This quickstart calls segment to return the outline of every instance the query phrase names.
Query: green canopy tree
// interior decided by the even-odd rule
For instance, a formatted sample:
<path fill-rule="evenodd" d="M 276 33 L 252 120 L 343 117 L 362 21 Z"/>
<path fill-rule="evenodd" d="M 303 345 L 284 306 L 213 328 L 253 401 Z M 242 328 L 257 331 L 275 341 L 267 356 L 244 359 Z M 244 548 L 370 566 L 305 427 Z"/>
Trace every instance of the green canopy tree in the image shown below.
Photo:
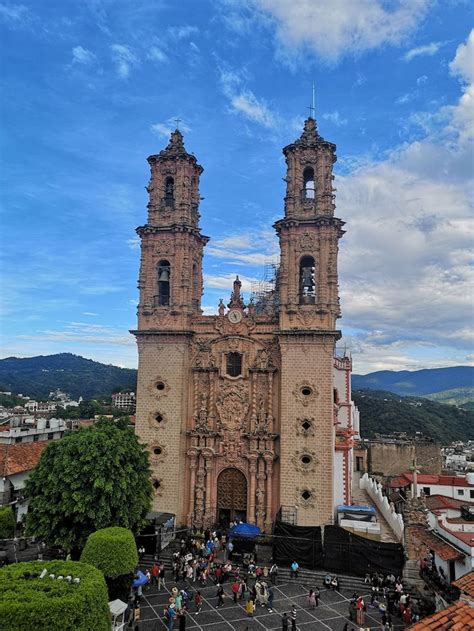
<path fill-rule="evenodd" d="M 139 443 L 134 433 L 123 421 L 113 422 L 102 418 L 94 425 L 66 435 L 62 440 L 53 442 L 43 452 L 39 462 L 26 483 L 26 494 L 29 499 L 29 509 L 26 518 L 26 534 L 45 540 L 48 545 L 61 547 L 71 551 L 74 557 L 82 549 L 88 536 L 96 530 L 113 526 L 121 526 L 136 532 L 145 524 L 145 514 L 149 511 L 152 493 L 148 455 L 144 446 Z"/>

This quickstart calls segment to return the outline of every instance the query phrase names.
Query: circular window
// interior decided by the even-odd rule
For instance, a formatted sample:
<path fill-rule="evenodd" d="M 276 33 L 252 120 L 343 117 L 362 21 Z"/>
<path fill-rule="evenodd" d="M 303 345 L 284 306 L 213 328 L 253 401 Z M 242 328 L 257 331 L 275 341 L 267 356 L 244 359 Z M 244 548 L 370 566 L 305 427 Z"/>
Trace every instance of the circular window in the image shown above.
<path fill-rule="evenodd" d="M 302 455 L 300 460 L 303 465 L 309 465 L 312 461 L 312 457 L 306 454 L 304 455 Z"/>
<path fill-rule="evenodd" d="M 311 492 L 307 490 L 305 490 L 301 493 L 301 497 L 306 501 L 309 500 L 312 496 Z"/>
<path fill-rule="evenodd" d="M 306 397 L 312 396 L 311 395 L 313 391 L 309 386 L 305 386 L 301 388 L 301 394 Z"/>
<path fill-rule="evenodd" d="M 162 448 L 160 447 L 156 447 L 153 449 L 153 453 L 158 456 L 162 454 Z"/>
<path fill-rule="evenodd" d="M 311 427 L 312 425 L 310 421 L 306 419 L 301 423 L 301 427 L 302 427 L 304 431 L 308 431 Z"/>
<path fill-rule="evenodd" d="M 161 487 L 161 483 L 160 480 L 156 479 L 153 482 L 153 486 L 155 490 L 157 490 Z"/>
<path fill-rule="evenodd" d="M 156 389 L 159 391 L 163 391 L 165 389 L 165 385 L 164 382 L 160 381 L 156 383 Z"/>
<path fill-rule="evenodd" d="M 158 423 L 162 423 L 164 419 L 162 415 L 158 413 L 155 417 L 156 422 Z"/>

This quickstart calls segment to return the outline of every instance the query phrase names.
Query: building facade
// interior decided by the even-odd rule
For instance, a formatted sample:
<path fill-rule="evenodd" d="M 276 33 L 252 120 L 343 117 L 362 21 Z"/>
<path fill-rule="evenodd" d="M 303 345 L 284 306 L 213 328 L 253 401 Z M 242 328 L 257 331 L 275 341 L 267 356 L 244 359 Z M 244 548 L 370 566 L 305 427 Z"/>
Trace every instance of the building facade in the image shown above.
<path fill-rule="evenodd" d="M 185 149 L 180 131 L 173 132 L 167 148 L 148 158 L 151 170 L 147 223 L 136 230 L 141 239 L 140 295 L 136 335 L 139 353 L 136 429 L 140 439 L 149 445 L 155 493 L 153 509 L 176 514 L 178 523 L 205 525 L 242 518 L 269 531 L 279 509 L 286 510 L 299 525 L 333 523 L 335 503 L 351 501 L 352 441 L 358 430 L 350 394 L 350 358 L 336 358 L 335 345 L 340 336 L 335 324 L 340 315 L 337 266 L 338 242 L 343 234 L 343 222 L 334 216 L 335 204 L 332 172 L 336 146 L 319 136 L 314 118 L 307 118 L 301 137 L 283 149 L 287 165 L 284 217 L 274 224 L 280 243 L 281 259 L 273 291 L 245 305 L 237 276 L 227 306 L 221 300 L 216 315 L 204 316 L 201 309 L 203 252 L 208 239 L 199 229 L 199 179 L 203 169 Z"/>

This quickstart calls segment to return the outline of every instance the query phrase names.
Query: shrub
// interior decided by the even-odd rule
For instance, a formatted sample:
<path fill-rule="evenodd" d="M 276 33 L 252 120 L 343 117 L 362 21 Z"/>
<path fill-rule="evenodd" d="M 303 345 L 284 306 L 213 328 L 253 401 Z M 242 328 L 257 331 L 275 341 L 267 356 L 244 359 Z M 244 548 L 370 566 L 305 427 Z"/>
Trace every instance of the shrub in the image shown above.
<path fill-rule="evenodd" d="M 0 539 L 9 539 L 13 537 L 15 533 L 16 524 L 14 512 L 10 506 L 0 507 Z"/>
<path fill-rule="evenodd" d="M 98 569 L 108 578 L 114 578 L 134 572 L 138 562 L 138 553 L 134 537 L 131 531 L 125 528 L 119 527 L 111 527 L 98 530 L 89 536 L 81 556 L 81 562 L 90 564 Z"/>
<path fill-rule="evenodd" d="M 0 570 L 0 629 L 15 631 L 47 630 L 52 631 L 109 631 L 111 626 L 105 581 L 101 573 L 95 568 L 79 562 L 52 561 L 48 562 L 36 561 L 13 564 Z M 80 578 L 80 583 L 48 578 L 50 574 Z M 48 575 L 42 579 L 38 578 L 43 570 L 47 569 Z"/>

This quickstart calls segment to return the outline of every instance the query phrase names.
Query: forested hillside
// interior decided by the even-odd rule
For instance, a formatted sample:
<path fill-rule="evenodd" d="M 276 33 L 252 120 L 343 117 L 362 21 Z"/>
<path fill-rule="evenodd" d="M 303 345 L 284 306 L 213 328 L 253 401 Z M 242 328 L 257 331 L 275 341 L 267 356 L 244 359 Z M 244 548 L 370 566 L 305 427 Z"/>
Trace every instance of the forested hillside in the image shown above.
<path fill-rule="evenodd" d="M 353 399 L 359 409 L 361 418 L 361 433 L 363 438 L 370 438 L 378 434 L 389 434 L 395 432 L 405 432 L 410 435 L 420 432 L 445 444 L 455 440 L 463 440 L 474 439 L 474 411 L 443 404 L 420 397 L 402 397 L 389 392 L 366 390 L 353 391 Z"/>
<path fill-rule="evenodd" d="M 54 355 L 20 358 L 11 357 L 0 360 L 0 383 L 2 388 L 16 394 L 20 393 L 35 398 L 47 398 L 49 392 L 58 388 L 69 394 L 73 399 L 81 396 L 85 399 L 90 399 L 102 395 L 110 395 L 114 388 L 129 387 L 135 391 L 137 371 L 104 364 L 69 353 L 62 353 Z"/>

